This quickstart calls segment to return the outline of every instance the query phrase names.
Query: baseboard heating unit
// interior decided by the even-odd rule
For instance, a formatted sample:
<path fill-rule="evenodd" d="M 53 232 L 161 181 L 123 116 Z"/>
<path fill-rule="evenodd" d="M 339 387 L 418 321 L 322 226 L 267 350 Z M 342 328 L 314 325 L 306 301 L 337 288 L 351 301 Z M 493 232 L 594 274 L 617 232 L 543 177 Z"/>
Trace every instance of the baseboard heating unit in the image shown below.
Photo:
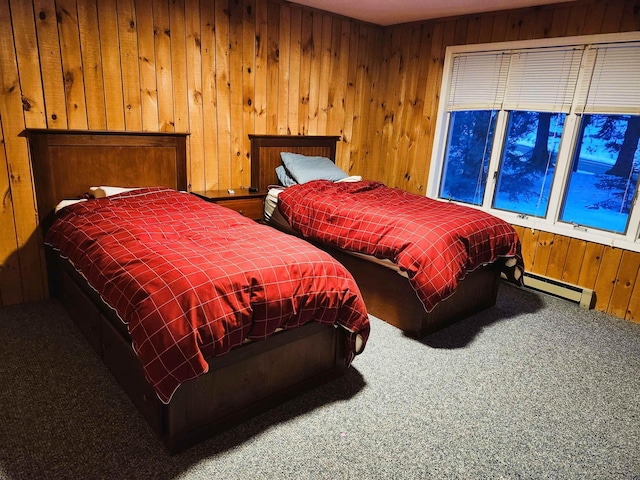
<path fill-rule="evenodd" d="M 547 277 L 529 272 L 524 272 L 524 287 L 539 291 L 565 299 L 579 304 L 582 308 L 589 309 L 593 308 L 595 303 L 595 292 L 591 289 L 586 288 L 571 284 Z"/>

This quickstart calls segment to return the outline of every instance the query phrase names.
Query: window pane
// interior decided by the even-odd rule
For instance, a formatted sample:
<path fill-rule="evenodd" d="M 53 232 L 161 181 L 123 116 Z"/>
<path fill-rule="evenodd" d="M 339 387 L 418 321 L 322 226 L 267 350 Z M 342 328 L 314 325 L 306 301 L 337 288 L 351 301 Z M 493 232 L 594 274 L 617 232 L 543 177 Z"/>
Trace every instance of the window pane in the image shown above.
<path fill-rule="evenodd" d="M 638 143 L 640 136 L 640 116 L 622 115 L 584 115 L 582 119 L 581 130 L 576 154 L 574 158 L 560 218 L 563 221 L 618 233 L 626 233 L 631 205 L 637 187 L 640 158 Z"/>
<path fill-rule="evenodd" d="M 477 205 L 481 205 L 483 201 L 487 175 L 497 115 L 497 110 L 474 110 L 472 111 L 458 111 L 452 112 L 449 128 L 440 193 L 439 197 Z"/>
<path fill-rule="evenodd" d="M 526 111 L 515 111 L 510 113 L 507 133 L 502 156 L 493 207 L 499 209 L 540 217 L 546 216 L 549 199 L 565 117 L 564 113 L 557 113 Z"/>

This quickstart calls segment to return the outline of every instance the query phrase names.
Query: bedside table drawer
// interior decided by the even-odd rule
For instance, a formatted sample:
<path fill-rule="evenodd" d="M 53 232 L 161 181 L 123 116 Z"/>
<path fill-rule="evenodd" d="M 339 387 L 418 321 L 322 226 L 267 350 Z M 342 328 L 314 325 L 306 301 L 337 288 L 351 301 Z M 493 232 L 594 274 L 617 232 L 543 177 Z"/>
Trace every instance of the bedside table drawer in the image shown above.
<path fill-rule="evenodd" d="M 254 220 L 261 221 L 263 217 L 263 198 L 250 198 L 248 199 L 217 199 L 213 201 L 217 204 L 237 211 L 243 215 Z"/>

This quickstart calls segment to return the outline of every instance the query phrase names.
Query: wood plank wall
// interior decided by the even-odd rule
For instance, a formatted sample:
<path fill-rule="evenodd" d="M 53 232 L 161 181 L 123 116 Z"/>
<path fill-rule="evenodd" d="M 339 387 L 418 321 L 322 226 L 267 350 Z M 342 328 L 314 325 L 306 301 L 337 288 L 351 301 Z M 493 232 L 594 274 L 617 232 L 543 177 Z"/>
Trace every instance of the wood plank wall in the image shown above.
<path fill-rule="evenodd" d="M 51 128 L 101 130 L 190 131 L 188 177 L 193 188 L 227 188 L 248 185 L 250 166 L 248 134 L 336 134 L 344 137 L 338 148 L 338 164 L 345 170 L 417 193 L 425 193 L 445 50 L 448 45 L 640 30 L 640 0 L 582 0 L 549 6 L 451 18 L 387 28 L 375 26 L 276 0 L 0 0 L 0 171 L 0 261 L 0 306 L 45 298 L 46 282 L 26 140 L 20 134 L 24 128 Z M 596 289 L 599 309 L 640 322 L 639 255 L 542 232 L 520 231 L 528 269 Z"/>
<path fill-rule="evenodd" d="M 373 67 L 383 28 L 276 0 L 0 0 L 0 193 L 3 203 L 0 212 L 0 306 L 45 298 L 46 280 L 26 139 L 19 134 L 26 128 L 132 131 L 189 131 L 188 174 L 192 189 L 236 188 L 250 184 L 250 148 L 248 134 L 342 134 L 339 165 L 348 170 L 350 153 L 363 149 L 370 101 Z"/>

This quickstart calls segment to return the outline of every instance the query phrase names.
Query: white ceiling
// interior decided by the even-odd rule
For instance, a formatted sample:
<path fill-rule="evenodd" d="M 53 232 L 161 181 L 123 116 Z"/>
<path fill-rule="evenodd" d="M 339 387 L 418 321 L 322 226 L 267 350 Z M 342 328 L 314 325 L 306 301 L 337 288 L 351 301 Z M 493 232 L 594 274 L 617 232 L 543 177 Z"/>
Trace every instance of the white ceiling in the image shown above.
<path fill-rule="evenodd" d="M 383 26 L 459 15 L 520 8 L 565 2 L 568 0 L 292 0 L 293 3 L 315 8 L 356 19 Z"/>

